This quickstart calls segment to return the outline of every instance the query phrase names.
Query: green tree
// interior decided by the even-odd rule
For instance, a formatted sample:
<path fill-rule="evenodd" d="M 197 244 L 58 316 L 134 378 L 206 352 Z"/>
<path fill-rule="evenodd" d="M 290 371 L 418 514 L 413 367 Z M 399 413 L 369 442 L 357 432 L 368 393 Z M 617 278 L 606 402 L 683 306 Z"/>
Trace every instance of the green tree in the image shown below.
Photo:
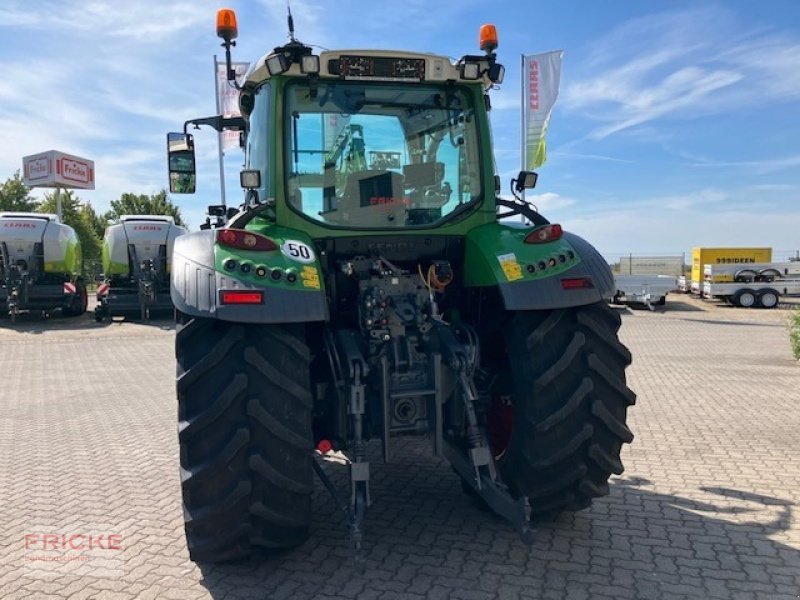
<path fill-rule="evenodd" d="M 87 202 L 81 206 L 81 212 L 90 224 L 100 240 L 104 237 L 106 227 L 108 226 L 108 222 L 104 215 L 101 215 L 96 212 L 90 202 Z"/>
<path fill-rule="evenodd" d="M 125 193 L 117 200 L 111 200 L 111 209 L 105 215 L 106 219 L 112 221 L 117 220 L 123 215 L 168 215 L 173 217 L 177 225 L 186 226 L 181 216 L 180 209 L 168 198 L 166 190 L 162 190 L 154 195 Z"/>
<path fill-rule="evenodd" d="M 12 176 L 0 185 L 0 211 L 9 211 L 32 212 L 37 210 L 39 202 L 30 195 L 30 188 L 24 185 L 19 169 Z"/>
<path fill-rule="evenodd" d="M 96 230 L 96 225 L 92 220 L 92 215 L 97 218 L 96 214 L 90 205 L 82 203 L 72 190 L 63 190 L 60 194 L 62 206 L 62 221 L 74 229 L 81 243 L 84 261 L 95 261 L 100 259 L 101 253 L 101 237 Z M 39 213 L 57 213 L 57 205 L 54 191 L 45 194 L 43 202 L 38 208 Z"/>

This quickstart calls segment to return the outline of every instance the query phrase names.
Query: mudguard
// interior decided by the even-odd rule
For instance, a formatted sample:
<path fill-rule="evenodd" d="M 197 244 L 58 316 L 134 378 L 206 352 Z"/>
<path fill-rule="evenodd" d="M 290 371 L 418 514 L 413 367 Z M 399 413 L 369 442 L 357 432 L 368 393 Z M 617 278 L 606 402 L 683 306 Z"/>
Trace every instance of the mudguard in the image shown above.
<path fill-rule="evenodd" d="M 611 299 L 615 292 L 613 273 L 603 257 L 588 243 L 576 235 L 564 232 L 561 239 L 541 244 L 528 244 L 523 240 L 533 229 L 513 224 L 493 223 L 476 228 L 468 233 L 466 240 L 465 285 L 469 287 L 497 287 L 507 310 L 543 310 L 586 305 Z M 590 282 L 591 287 L 569 285 L 579 279 Z"/>
<path fill-rule="evenodd" d="M 266 252 L 234 250 L 220 246 L 216 242 L 217 229 L 184 234 L 175 240 L 171 272 L 171 296 L 177 310 L 189 315 L 239 322 L 256 323 L 280 323 L 328 320 L 328 310 L 320 267 L 315 255 L 301 261 L 295 260 L 280 249 Z M 264 300 L 262 304 L 234 305 L 222 305 L 220 294 L 223 290 L 239 290 L 262 291 Z M 296 231 L 295 239 L 311 247 L 310 241 Z M 292 240 L 270 236 L 281 247 Z M 267 269 L 267 276 L 257 275 L 257 269 L 262 266 Z M 281 278 L 276 280 L 271 277 L 273 270 L 281 272 Z M 290 272 L 296 276 L 291 283 L 287 276 Z M 241 266 L 248 265 L 245 272 Z M 235 268 L 228 268 L 235 263 Z"/>

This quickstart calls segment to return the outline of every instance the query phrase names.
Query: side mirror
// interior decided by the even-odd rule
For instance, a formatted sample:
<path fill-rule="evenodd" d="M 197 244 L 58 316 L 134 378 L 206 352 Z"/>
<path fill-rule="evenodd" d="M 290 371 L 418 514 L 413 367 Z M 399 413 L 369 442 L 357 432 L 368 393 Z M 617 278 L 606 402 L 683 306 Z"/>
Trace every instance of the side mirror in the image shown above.
<path fill-rule="evenodd" d="M 170 132 L 167 137 L 168 164 L 170 193 L 195 193 L 196 179 L 195 158 L 193 136 L 189 134 Z"/>
<path fill-rule="evenodd" d="M 104 283 L 105 281 L 105 275 L 102 273 L 94 275 L 94 282 L 97 283 Z"/>
<path fill-rule="evenodd" d="M 516 179 L 512 180 L 516 191 L 521 192 L 525 189 L 531 189 L 535 188 L 538 178 L 538 173 L 531 171 L 520 171 Z"/>

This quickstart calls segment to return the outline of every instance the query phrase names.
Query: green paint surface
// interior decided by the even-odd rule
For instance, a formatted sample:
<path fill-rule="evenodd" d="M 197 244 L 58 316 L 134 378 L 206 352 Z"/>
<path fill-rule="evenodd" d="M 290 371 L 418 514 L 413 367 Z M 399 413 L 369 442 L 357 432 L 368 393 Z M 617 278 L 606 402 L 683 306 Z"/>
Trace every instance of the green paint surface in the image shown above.
<path fill-rule="evenodd" d="M 539 280 L 562 274 L 580 262 L 581 258 L 570 244 L 563 239 L 541 244 L 528 244 L 523 240 L 534 228 L 509 225 L 497 222 L 477 227 L 466 235 L 465 285 L 473 287 L 490 286 L 500 283 L 513 283 Z"/>
<path fill-rule="evenodd" d="M 286 290 L 292 290 L 300 292 L 324 293 L 323 275 L 316 249 L 310 236 L 301 231 L 272 224 L 263 219 L 254 219 L 247 227 L 248 231 L 262 235 L 270 239 L 279 247 L 274 251 L 247 251 L 228 247 L 219 243 L 215 243 L 215 269 L 222 273 L 251 284 L 263 286 L 276 286 Z M 289 241 L 301 242 L 314 251 L 313 261 L 307 262 L 293 259 L 280 250 Z M 281 271 L 281 278 L 275 281 L 271 276 L 272 271 L 277 269 Z M 225 265 L 231 260 L 236 261 L 235 268 Z M 290 273 L 296 277 L 294 283 L 290 282 Z M 259 275 L 259 268 L 265 269 L 265 275 Z M 244 264 L 246 271 L 241 270 Z"/>

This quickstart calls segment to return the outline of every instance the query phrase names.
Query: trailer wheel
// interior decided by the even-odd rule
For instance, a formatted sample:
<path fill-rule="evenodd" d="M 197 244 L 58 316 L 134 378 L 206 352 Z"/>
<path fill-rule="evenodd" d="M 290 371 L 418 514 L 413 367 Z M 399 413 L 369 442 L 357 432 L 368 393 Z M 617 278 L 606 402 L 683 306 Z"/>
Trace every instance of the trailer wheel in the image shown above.
<path fill-rule="evenodd" d="M 212 319 L 191 317 L 177 312 L 176 354 L 181 474 L 185 528 L 191 560 L 217 562 L 246 558 L 254 545 L 277 550 L 302 544 L 308 536 L 311 514 L 313 436 L 311 426 L 310 355 L 302 325 L 244 325 Z"/>
<path fill-rule="evenodd" d="M 774 308 L 778 305 L 779 301 L 779 295 L 776 291 L 767 289 L 761 292 L 758 297 L 758 302 L 761 307 L 768 309 Z"/>
<path fill-rule="evenodd" d="M 734 304 L 739 307 L 748 308 L 755 306 L 756 302 L 756 295 L 752 290 L 748 289 L 740 289 L 734 296 Z"/>
<path fill-rule="evenodd" d="M 88 307 L 88 291 L 84 284 L 78 284 L 76 293 L 72 298 L 70 303 L 62 309 L 62 313 L 64 316 L 73 317 L 83 315 L 86 311 Z"/>
<path fill-rule="evenodd" d="M 620 455 L 622 444 L 632 442 L 633 435 L 626 425 L 627 407 L 634 404 L 636 396 L 626 385 L 625 368 L 631 363 L 631 355 L 617 337 L 621 319 L 606 303 L 551 311 L 520 312 L 514 315 L 506 329 L 506 349 L 509 361 L 513 423 L 504 448 L 492 447 L 502 479 L 517 493 L 529 497 L 533 521 L 547 518 L 565 510 L 579 510 L 589 506 L 593 498 L 608 494 L 607 482 L 611 474 L 620 474 L 623 470 Z M 492 415 L 487 414 L 491 440 Z"/>

